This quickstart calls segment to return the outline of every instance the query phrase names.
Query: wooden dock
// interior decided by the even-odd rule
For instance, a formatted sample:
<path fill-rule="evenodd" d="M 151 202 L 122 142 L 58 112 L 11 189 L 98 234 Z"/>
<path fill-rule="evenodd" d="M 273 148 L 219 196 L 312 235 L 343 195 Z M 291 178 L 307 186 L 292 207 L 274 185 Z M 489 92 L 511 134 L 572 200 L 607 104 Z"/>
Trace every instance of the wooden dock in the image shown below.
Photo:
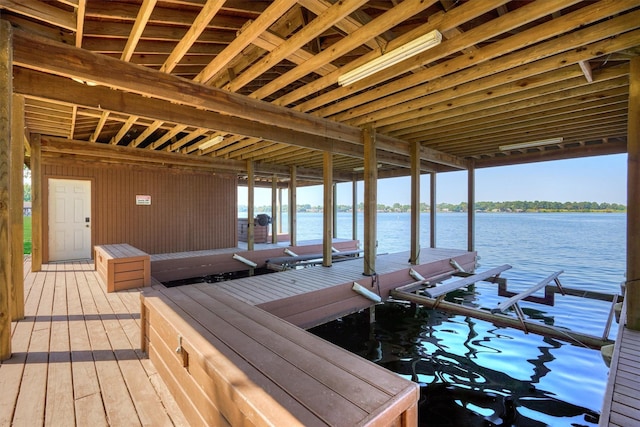
<path fill-rule="evenodd" d="M 12 357 L 0 365 L 0 425 L 32 426 L 43 425 L 90 425 L 94 426 L 121 425 L 188 425 L 187 420 L 153 363 L 141 349 L 140 288 L 108 293 L 91 261 L 51 264 L 45 264 L 40 272 L 31 272 L 30 257 L 25 259 L 25 319 L 12 324 Z M 220 284 L 220 291 L 257 306 L 276 312 L 291 304 L 305 308 L 299 301 L 313 301 L 329 287 L 329 299 L 336 288 L 341 292 L 356 279 L 369 287 L 375 278 L 362 276 L 363 259 L 335 263 L 332 267 L 314 267 L 248 278 Z M 376 280 L 382 294 L 387 294 L 390 287 L 414 281 L 406 272 L 409 266 L 407 253 L 379 256 Z M 423 265 L 414 267 L 426 276 L 431 271 L 450 269 L 449 259 L 456 258 L 460 264 L 469 266 L 475 263 L 475 254 L 464 251 L 438 250 L 424 250 L 421 256 Z M 371 302 L 347 289 L 350 297 L 360 301 L 361 306 L 369 306 Z M 323 305 L 326 298 L 320 298 L 315 313 L 329 313 Z M 355 307 L 349 302 L 350 311 Z"/>
<path fill-rule="evenodd" d="M 640 368 L 640 331 L 634 331 L 621 326 L 619 329 L 611 364 L 607 386 L 599 426 L 603 427 L 608 426 L 616 427 L 633 426 L 640 425 Z M 621 324 L 625 323 L 625 312 L 621 316 Z"/>
<path fill-rule="evenodd" d="M 412 266 L 408 261 L 410 252 L 381 255 L 376 258 L 376 276 L 364 276 L 363 257 L 337 263 L 330 267 L 314 267 L 284 271 L 276 274 L 260 275 L 218 283 L 213 286 L 246 303 L 257 306 L 302 328 L 310 328 L 361 310 L 371 306 L 373 302 L 351 290 L 355 281 L 385 299 L 389 296 L 390 291 L 399 286 L 415 281 L 408 273 L 411 268 L 417 271 L 425 278 L 456 271 L 449 261 L 453 259 L 468 270 L 475 266 L 475 254 L 461 250 L 424 248 L 421 252 L 421 265 Z M 190 285 L 204 290 L 213 285 L 207 283 Z M 152 272 L 154 262 L 152 257 Z"/>

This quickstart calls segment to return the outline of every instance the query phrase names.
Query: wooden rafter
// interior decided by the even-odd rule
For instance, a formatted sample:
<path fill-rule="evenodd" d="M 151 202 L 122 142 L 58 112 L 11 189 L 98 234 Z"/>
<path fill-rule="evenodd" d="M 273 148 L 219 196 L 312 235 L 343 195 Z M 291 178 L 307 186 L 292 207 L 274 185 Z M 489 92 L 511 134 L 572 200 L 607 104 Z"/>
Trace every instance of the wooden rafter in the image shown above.
<path fill-rule="evenodd" d="M 76 27 L 75 42 L 75 46 L 79 48 L 82 47 L 85 14 L 86 10 L 86 0 L 78 0 L 78 3 L 76 11 Z"/>
<path fill-rule="evenodd" d="M 140 8 L 133 27 L 121 55 L 121 59 L 124 61 L 129 61 L 134 52 L 154 8 L 157 0 L 144 0 Z"/>
<path fill-rule="evenodd" d="M 201 11 L 194 21 L 193 24 L 179 42 L 171 53 L 166 61 L 161 68 L 160 71 L 170 73 L 206 28 L 210 22 L 222 6 L 226 0 L 207 0 Z"/>
<path fill-rule="evenodd" d="M 293 0 L 276 0 L 261 14 L 259 18 L 252 22 L 250 26 L 240 33 L 228 46 L 224 51 L 220 54 L 198 74 L 194 80 L 200 83 L 208 83 L 213 76 L 220 71 L 227 68 L 227 64 L 234 58 L 257 37 L 264 32 L 282 15 L 283 11 L 288 9 L 297 2 Z"/>

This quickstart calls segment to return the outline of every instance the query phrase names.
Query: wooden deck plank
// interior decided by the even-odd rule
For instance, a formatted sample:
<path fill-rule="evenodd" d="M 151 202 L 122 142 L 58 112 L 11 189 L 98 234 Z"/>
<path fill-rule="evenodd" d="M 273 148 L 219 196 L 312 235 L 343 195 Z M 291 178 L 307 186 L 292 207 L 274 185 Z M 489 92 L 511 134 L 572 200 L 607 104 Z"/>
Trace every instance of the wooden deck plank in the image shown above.
<path fill-rule="evenodd" d="M 48 285 L 43 287 L 36 313 L 35 323 L 32 333 L 23 373 L 22 381 L 13 419 L 13 425 L 42 425 L 44 421 L 44 416 L 46 393 L 48 366 L 49 342 L 53 296 L 52 279 Z M 46 275 L 53 278 L 55 274 L 47 270 Z"/>
<path fill-rule="evenodd" d="M 141 424 L 118 365 L 114 352 L 108 339 L 106 331 L 101 318 L 98 305 L 94 299 L 95 288 L 99 287 L 95 275 L 85 271 L 85 276 L 88 286 L 80 288 L 80 295 L 84 310 L 88 318 L 86 322 L 92 349 L 94 355 L 95 365 L 102 393 L 103 402 L 107 416 L 110 425 L 128 424 L 133 426 Z M 102 306 L 103 315 L 107 314 Z"/>
<path fill-rule="evenodd" d="M 140 341 L 137 334 L 131 341 L 124 331 L 124 324 L 136 324 L 117 295 L 112 297 L 105 293 L 104 286 L 92 287 L 94 300 L 96 304 L 109 341 L 112 347 L 119 367 L 140 421 L 143 425 L 164 426 L 172 425 L 171 420 L 164 411 L 152 385 L 147 380 L 147 375 L 139 360 L 140 355 L 136 351 Z"/>
<path fill-rule="evenodd" d="M 148 357 L 144 354 L 140 348 L 140 291 L 138 290 L 125 290 L 114 293 L 106 294 L 114 311 L 118 313 L 116 317 L 120 322 L 120 326 L 124 332 L 129 342 L 129 344 L 139 358 L 139 362 L 148 377 L 148 381 L 159 398 L 170 417 L 173 424 L 177 426 L 187 426 L 188 424 L 185 418 L 179 409 L 167 386 L 163 382 L 155 366 Z M 149 393 L 150 388 L 140 394 L 144 400 L 144 392 Z M 138 380 L 143 380 L 139 373 L 137 373 Z M 156 421 L 153 425 L 158 425 Z M 153 399 L 157 400 L 153 395 Z M 143 424 L 145 417 L 143 417 Z"/>
<path fill-rule="evenodd" d="M 66 276 L 67 265 L 58 263 L 55 276 L 51 329 L 49 352 L 49 370 L 47 378 L 47 385 L 45 419 L 45 425 L 63 425 L 70 422 L 75 423 L 74 397 L 71 364 L 67 307 Z"/>
<path fill-rule="evenodd" d="M 45 281 L 45 272 L 38 277 L 24 283 L 29 286 L 25 288 L 25 311 L 27 318 L 23 321 L 14 323 L 12 338 L 12 349 L 13 353 L 11 358 L 0 365 L 0 406 L 0 425 L 11 425 L 18 398 L 33 329 L 36 324 L 36 319 L 34 315 L 37 311 Z"/>
<path fill-rule="evenodd" d="M 102 399 L 99 381 L 96 369 L 86 323 L 86 317 L 81 303 L 79 287 L 88 287 L 83 271 L 73 271 L 67 283 L 68 316 L 73 320 L 73 325 L 70 329 L 70 344 L 73 378 L 76 418 L 77 425 L 83 425 L 99 427 L 108 425 L 107 419 Z"/>

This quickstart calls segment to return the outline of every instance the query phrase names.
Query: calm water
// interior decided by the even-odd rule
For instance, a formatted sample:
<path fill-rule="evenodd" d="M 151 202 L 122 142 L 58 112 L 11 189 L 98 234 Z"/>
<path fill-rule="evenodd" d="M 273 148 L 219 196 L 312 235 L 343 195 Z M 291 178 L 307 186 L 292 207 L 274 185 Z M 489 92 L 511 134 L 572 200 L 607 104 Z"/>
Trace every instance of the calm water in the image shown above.
<path fill-rule="evenodd" d="M 315 333 L 421 384 L 420 424 L 425 426 L 506 425 L 531 426 L 596 426 L 601 408 L 608 371 L 598 351 L 511 329 L 499 327 L 487 322 L 396 303 L 388 303 L 377 308 L 377 322 L 371 326 L 364 319 L 354 316 L 314 329 Z M 619 284 L 624 280 L 626 215 L 622 214 L 490 214 L 476 215 L 476 245 L 482 270 L 507 263 L 514 267 L 501 275 L 508 278 L 510 290 L 521 290 L 536 283 L 556 270 L 564 270 L 560 282 L 568 287 L 611 293 L 619 293 Z M 525 302 L 521 304 L 526 313 L 542 322 L 600 336 L 603 331 L 609 309 L 609 303 L 567 296 L 558 296 L 555 307 L 541 306 Z M 378 214 L 379 253 L 408 251 L 410 223 L 409 214 Z M 444 213 L 437 216 L 437 247 L 466 248 L 466 214 Z M 475 294 L 462 290 L 456 296 L 484 307 L 493 307 L 500 301 L 495 285 L 482 282 L 477 285 Z M 321 238 L 322 214 L 298 214 L 298 240 Z M 351 214 L 339 214 L 338 237 L 351 238 Z M 422 214 L 421 241 L 424 247 L 429 245 L 428 214 Z M 615 338 L 618 326 L 614 324 L 609 337 Z"/>

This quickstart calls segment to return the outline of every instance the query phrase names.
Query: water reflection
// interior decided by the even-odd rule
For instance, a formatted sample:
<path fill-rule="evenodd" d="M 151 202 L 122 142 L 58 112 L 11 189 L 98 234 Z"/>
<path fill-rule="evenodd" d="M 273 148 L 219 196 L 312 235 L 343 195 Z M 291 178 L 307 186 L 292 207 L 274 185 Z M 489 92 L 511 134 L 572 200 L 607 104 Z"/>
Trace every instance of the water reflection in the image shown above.
<path fill-rule="evenodd" d="M 420 384 L 421 394 L 419 412 L 420 426 L 548 426 L 597 426 L 598 414 L 589 408 L 575 403 L 561 394 L 562 390 L 545 390 L 542 383 L 544 378 L 552 373 L 556 350 L 570 345 L 551 339 L 539 337 L 536 344 L 518 342 L 509 329 L 500 328 L 485 322 L 466 317 L 456 316 L 403 303 L 387 303 L 376 307 L 377 322 L 370 326 L 367 315 L 356 315 L 312 329 L 312 332 Z"/>

